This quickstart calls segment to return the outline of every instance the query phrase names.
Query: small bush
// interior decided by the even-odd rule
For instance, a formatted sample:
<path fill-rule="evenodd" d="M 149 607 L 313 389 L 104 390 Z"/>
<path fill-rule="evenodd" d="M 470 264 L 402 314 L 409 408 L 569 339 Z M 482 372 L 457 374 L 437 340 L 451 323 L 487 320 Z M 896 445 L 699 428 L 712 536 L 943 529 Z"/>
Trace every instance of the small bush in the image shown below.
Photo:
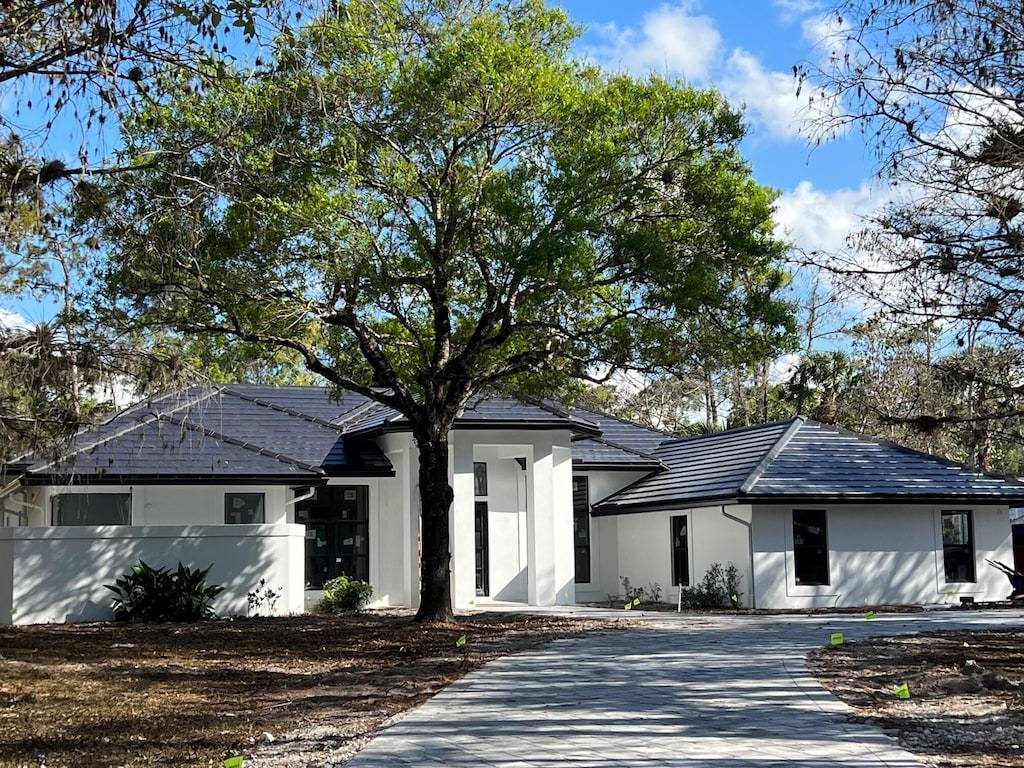
<path fill-rule="evenodd" d="M 661 602 L 662 596 L 662 588 L 659 583 L 653 583 L 649 581 L 647 587 L 639 586 L 633 586 L 628 577 L 621 577 L 622 594 L 626 602 L 631 602 L 635 599 L 639 599 L 642 602 L 652 602 L 657 603 Z M 609 595 L 609 604 L 621 603 L 623 599 L 622 597 Z"/>
<path fill-rule="evenodd" d="M 140 559 L 139 564 L 132 567 L 131 571 L 118 578 L 115 584 L 104 586 L 115 594 L 113 606 L 115 619 L 119 621 L 173 621 L 186 622 L 215 618 L 216 614 L 209 603 L 225 589 L 218 585 L 208 585 L 205 580 L 212 566 L 205 569 L 190 569 L 179 562 L 175 572 L 165 568 L 155 569 Z"/>
<path fill-rule="evenodd" d="M 725 568 L 720 564 L 716 562 L 709 567 L 700 584 L 695 586 L 682 588 L 681 602 L 683 607 L 704 609 L 729 607 L 738 608 L 743 593 L 738 590 L 742 577 L 736 566 L 731 563 Z"/>
<path fill-rule="evenodd" d="M 343 575 L 327 581 L 323 587 L 323 595 L 317 607 L 320 611 L 330 613 L 355 613 L 361 611 L 369 602 L 373 593 L 373 588 L 369 583 L 354 579 L 350 579 Z"/>
<path fill-rule="evenodd" d="M 268 615 L 275 615 L 276 604 L 284 591 L 282 587 L 273 588 L 267 585 L 265 578 L 261 578 L 259 584 L 251 591 L 247 593 L 247 600 L 250 616 L 259 616 L 265 607 Z"/>

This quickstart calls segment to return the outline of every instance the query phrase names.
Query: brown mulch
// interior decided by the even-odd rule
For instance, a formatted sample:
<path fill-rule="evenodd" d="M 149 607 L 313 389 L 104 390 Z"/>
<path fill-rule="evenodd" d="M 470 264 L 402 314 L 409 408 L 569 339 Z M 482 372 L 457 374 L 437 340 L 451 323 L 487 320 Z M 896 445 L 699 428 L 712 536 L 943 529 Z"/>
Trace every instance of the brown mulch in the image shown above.
<path fill-rule="evenodd" d="M 899 739 L 901 745 L 930 765 L 954 768 L 1024 767 L 1024 630 L 942 632 L 851 642 L 811 652 L 807 661 L 820 682 L 855 710 L 852 719 L 877 726 Z M 910 699 L 899 699 L 895 689 L 904 683 L 909 687 Z"/>
<path fill-rule="evenodd" d="M 0 627 L 0 766 L 217 766 L 230 756 L 244 754 L 246 766 L 320 764 L 352 752 L 381 724 L 428 698 L 463 674 L 493 658 L 613 623 L 576 618 L 479 614 L 442 625 L 413 625 L 409 613 L 394 613 L 339 617 L 309 615 L 286 618 L 258 618 L 187 625 L 130 625 L 105 623 L 11 627 Z"/>

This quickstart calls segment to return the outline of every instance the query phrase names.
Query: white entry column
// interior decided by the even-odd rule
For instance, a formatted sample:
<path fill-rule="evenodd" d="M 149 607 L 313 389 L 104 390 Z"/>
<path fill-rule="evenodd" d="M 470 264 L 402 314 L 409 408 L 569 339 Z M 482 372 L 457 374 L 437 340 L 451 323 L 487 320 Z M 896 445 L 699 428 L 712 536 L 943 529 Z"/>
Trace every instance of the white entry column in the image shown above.
<path fill-rule="evenodd" d="M 568 432 L 552 431 L 538 434 L 533 442 L 533 455 L 529 457 L 527 527 L 528 599 L 533 606 L 575 603 L 572 498 L 572 474 Z"/>
<path fill-rule="evenodd" d="M 451 575 L 453 606 L 467 609 L 475 599 L 475 548 L 473 463 L 474 459 L 472 434 L 453 430 L 450 434 L 449 461 L 451 468 L 451 482 L 454 492 L 454 499 L 450 513 L 450 543 L 452 555 Z"/>

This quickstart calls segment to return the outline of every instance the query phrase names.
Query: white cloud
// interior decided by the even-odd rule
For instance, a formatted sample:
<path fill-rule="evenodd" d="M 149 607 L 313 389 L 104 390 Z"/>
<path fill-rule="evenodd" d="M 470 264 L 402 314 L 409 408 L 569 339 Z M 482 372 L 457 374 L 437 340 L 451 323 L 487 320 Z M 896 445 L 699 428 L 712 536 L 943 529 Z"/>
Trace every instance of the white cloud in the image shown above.
<path fill-rule="evenodd" d="M 0 308 L 0 332 L 16 330 L 25 330 L 30 329 L 33 325 L 23 315 Z"/>
<path fill-rule="evenodd" d="M 816 188 L 810 181 L 801 181 L 795 189 L 783 193 L 776 202 L 777 209 L 775 218 L 779 236 L 789 240 L 797 247 L 806 252 L 834 253 L 842 249 L 849 234 L 863 226 L 863 219 L 876 210 L 883 202 L 881 191 L 869 181 L 862 182 L 859 187 L 834 190 L 829 191 Z"/>
<path fill-rule="evenodd" d="M 653 71 L 668 76 L 680 76 L 692 82 L 706 82 L 721 53 L 722 39 L 711 17 L 691 14 L 696 5 L 692 2 L 681 2 L 674 5 L 664 5 L 644 16 L 640 28 L 627 27 L 621 28 L 616 24 L 597 25 L 592 30 L 602 39 L 602 44 L 590 51 L 599 62 L 612 69 L 629 71 L 636 74 L 645 74 Z"/>
<path fill-rule="evenodd" d="M 730 100 L 745 105 L 748 117 L 755 126 L 763 130 L 769 138 L 785 140 L 803 140 L 809 130 L 808 121 L 816 118 L 832 101 L 821 88 L 805 88 L 797 95 L 797 84 L 792 74 L 767 70 L 758 59 L 745 50 L 735 49 L 729 58 L 719 86 Z"/>
<path fill-rule="evenodd" d="M 788 16 L 803 16 L 820 10 L 822 6 L 821 0 L 772 0 L 772 5 L 781 10 Z"/>

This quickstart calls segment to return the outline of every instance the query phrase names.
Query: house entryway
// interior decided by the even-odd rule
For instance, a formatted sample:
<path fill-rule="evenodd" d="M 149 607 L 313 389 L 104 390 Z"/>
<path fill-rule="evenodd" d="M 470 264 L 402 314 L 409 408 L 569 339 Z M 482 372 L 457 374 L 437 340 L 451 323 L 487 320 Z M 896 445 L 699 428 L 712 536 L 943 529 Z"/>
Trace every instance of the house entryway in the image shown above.
<path fill-rule="evenodd" d="M 305 577 L 307 589 L 320 590 L 326 581 L 341 575 L 369 582 L 369 486 L 327 486 L 318 488 L 314 497 L 296 505 L 296 522 L 306 525 L 306 554 Z"/>

